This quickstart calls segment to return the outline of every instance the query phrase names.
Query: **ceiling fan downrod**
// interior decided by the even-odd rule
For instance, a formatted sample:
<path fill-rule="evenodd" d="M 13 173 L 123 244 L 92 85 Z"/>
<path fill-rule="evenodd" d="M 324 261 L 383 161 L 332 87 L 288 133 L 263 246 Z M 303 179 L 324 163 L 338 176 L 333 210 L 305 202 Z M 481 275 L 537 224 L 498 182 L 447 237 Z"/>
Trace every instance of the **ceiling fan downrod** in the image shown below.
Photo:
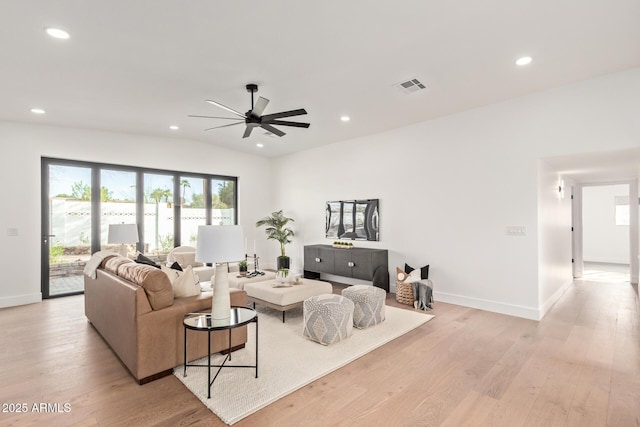
<path fill-rule="evenodd" d="M 254 108 L 254 93 L 258 91 L 258 87 L 257 84 L 247 84 L 246 86 L 246 90 L 251 93 L 251 107 L 250 111 L 252 111 Z"/>

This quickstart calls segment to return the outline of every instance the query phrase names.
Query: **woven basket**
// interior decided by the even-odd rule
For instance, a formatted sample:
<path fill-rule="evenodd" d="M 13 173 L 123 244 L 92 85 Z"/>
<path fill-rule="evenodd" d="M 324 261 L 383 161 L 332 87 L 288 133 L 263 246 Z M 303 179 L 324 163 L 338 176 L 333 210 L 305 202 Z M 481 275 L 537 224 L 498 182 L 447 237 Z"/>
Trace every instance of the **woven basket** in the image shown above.
<path fill-rule="evenodd" d="M 399 303 L 413 306 L 414 302 L 413 286 L 409 283 L 404 283 L 396 282 L 396 299 Z"/>

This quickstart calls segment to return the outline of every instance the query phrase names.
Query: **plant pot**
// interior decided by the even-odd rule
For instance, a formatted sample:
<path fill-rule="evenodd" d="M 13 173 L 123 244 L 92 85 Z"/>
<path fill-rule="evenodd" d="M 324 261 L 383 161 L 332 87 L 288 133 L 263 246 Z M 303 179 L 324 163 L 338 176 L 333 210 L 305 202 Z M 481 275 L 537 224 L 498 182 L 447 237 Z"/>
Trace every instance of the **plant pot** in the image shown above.
<path fill-rule="evenodd" d="M 281 256 L 277 258 L 277 269 L 275 270 L 289 269 L 290 267 L 290 259 L 287 255 L 283 257 Z"/>

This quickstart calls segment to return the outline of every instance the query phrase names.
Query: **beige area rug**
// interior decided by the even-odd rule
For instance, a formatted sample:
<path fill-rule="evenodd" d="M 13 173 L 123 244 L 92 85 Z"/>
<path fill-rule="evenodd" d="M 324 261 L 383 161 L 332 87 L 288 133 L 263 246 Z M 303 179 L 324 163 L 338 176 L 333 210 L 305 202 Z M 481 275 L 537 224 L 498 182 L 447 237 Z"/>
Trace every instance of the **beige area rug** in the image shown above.
<path fill-rule="evenodd" d="M 257 310 L 259 314 L 259 359 L 258 370 L 259 378 L 255 379 L 255 370 L 251 368 L 223 368 L 212 387 L 211 399 L 207 399 L 207 368 L 187 367 L 187 377 L 183 377 L 183 366 L 175 368 L 174 375 L 212 411 L 227 424 L 232 424 L 290 393 L 339 368 L 394 339 L 425 323 L 434 317 L 426 313 L 386 306 L 386 320 L 381 324 L 362 330 L 354 328 L 352 336 L 346 340 L 327 346 L 313 342 L 302 335 L 302 308 L 291 310 L 286 314 L 286 323 L 282 324 L 280 312 L 259 306 Z M 255 324 L 249 324 L 249 337 L 246 348 L 233 353 L 231 364 L 253 365 L 255 358 Z M 224 357 L 216 353 L 212 358 L 212 364 L 220 364 Z M 194 363 L 206 364 L 206 357 Z M 212 378 L 217 369 L 212 367 Z"/>

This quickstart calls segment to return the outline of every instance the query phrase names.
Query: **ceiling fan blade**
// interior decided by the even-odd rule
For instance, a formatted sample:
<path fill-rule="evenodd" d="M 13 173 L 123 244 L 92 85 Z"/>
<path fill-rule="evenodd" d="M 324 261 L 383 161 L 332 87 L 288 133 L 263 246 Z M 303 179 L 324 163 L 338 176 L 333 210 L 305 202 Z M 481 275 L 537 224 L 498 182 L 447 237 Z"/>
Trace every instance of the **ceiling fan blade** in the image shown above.
<path fill-rule="evenodd" d="M 207 102 L 214 105 L 226 110 L 240 117 L 245 118 L 245 115 L 224 105 L 212 100 L 206 100 L 206 102 Z"/>
<path fill-rule="evenodd" d="M 304 123 L 287 121 L 277 120 L 272 120 L 265 123 L 268 124 L 274 125 L 289 126 L 305 128 L 307 128 L 311 125 L 308 123 Z"/>
<path fill-rule="evenodd" d="M 262 123 L 260 126 L 270 132 L 280 137 L 284 136 L 285 134 L 285 132 L 283 132 L 270 125 L 271 124 Z"/>
<path fill-rule="evenodd" d="M 296 109 L 298 110 L 293 110 L 284 112 L 276 113 L 263 116 L 262 115 L 262 120 L 263 122 L 281 118 L 307 114 L 306 110 L 304 109 Z"/>
<path fill-rule="evenodd" d="M 207 131 L 215 129 L 227 127 L 236 125 L 244 123 L 239 121 L 240 122 L 237 122 L 225 125 L 218 126 L 206 129 L 204 130 Z"/>
<path fill-rule="evenodd" d="M 188 115 L 188 117 L 203 118 L 225 119 L 232 120 L 244 120 L 240 118 L 223 117 L 211 116 L 193 115 Z"/>
<path fill-rule="evenodd" d="M 243 135 L 243 138 L 246 138 L 250 136 L 254 127 L 255 126 L 247 126 Z"/>
<path fill-rule="evenodd" d="M 266 107 L 269 102 L 269 100 L 265 98 L 261 97 L 259 97 L 255 104 L 255 105 L 251 112 L 251 115 L 254 116 L 258 117 L 262 115 L 262 113 Z"/>

